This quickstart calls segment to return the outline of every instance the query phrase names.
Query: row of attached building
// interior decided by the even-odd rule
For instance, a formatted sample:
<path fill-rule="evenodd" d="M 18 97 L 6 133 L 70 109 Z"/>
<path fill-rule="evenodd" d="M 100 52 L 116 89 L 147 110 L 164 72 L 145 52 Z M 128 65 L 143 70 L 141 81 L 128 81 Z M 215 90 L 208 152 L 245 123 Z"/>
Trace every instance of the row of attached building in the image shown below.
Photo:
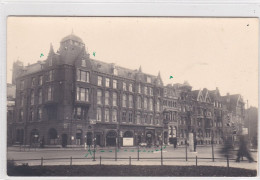
<path fill-rule="evenodd" d="M 143 142 L 150 144 L 156 144 L 161 143 L 170 144 L 176 141 L 181 145 L 189 139 L 189 133 L 193 134 L 199 144 L 222 143 L 224 137 L 231 133 L 237 134 L 243 126 L 245 115 L 245 104 L 240 94 L 221 96 L 218 89 L 212 90 L 194 90 L 186 81 L 182 84 L 164 85 L 159 72 L 157 76 L 144 73 L 141 68 L 134 70 L 118 66 L 113 63 L 107 63 L 90 58 L 83 41 L 72 33 L 61 40 L 59 50 L 55 53 L 51 44 L 47 60 L 37 62 L 25 67 L 22 62 L 16 61 L 13 65 L 13 79 L 8 88 L 15 87 L 15 98 L 8 98 L 13 102 L 8 105 L 8 145 L 19 144 L 32 145 L 41 142 L 49 146 L 81 146 L 85 144 L 95 144 L 101 146 L 112 146 L 137 145 Z"/>

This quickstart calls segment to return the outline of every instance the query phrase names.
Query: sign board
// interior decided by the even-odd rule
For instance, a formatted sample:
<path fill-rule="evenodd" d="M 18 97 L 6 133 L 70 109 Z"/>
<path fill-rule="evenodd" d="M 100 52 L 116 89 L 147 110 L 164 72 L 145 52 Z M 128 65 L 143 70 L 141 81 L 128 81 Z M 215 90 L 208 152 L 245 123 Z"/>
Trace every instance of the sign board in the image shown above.
<path fill-rule="evenodd" d="M 190 152 L 194 151 L 194 142 L 193 133 L 189 133 L 189 146 Z"/>
<path fill-rule="evenodd" d="M 134 145 L 133 142 L 134 142 L 133 139 L 135 138 L 123 138 L 123 146 L 133 146 Z"/>
<path fill-rule="evenodd" d="M 89 119 L 89 123 L 92 124 L 96 124 L 96 119 Z"/>
<path fill-rule="evenodd" d="M 244 128 L 243 127 L 242 132 L 243 135 L 247 135 L 248 133 L 248 128 Z"/>

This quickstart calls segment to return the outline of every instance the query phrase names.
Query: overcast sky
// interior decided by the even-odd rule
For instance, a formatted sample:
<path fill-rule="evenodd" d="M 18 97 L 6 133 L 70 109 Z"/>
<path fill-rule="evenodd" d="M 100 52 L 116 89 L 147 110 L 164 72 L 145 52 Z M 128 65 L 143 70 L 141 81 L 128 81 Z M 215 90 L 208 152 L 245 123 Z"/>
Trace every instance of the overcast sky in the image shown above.
<path fill-rule="evenodd" d="M 192 85 L 193 90 L 207 88 L 212 91 L 218 87 L 222 96 L 228 92 L 231 94 L 241 94 L 246 102 L 247 99 L 250 105 L 258 107 L 258 20 L 255 18 L 184 18 L 118 18 L 90 17 L 86 18 L 82 17 L 22 17 L 8 17 L 7 42 L 7 82 L 11 82 L 12 63 L 18 59 L 26 64 L 46 59 L 49 51 L 50 43 L 52 43 L 55 51 L 58 51 L 60 40 L 71 33 L 73 28 L 73 33 L 83 39 L 91 58 L 110 63 L 115 63 L 120 66 L 132 69 L 138 69 L 141 64 L 143 72 L 155 75 L 160 71 L 162 79 L 165 85 L 169 83 L 182 83 L 186 80 Z M 95 51 L 96 57 L 92 56 Z M 172 79 L 168 78 L 173 75 Z M 43 57 L 39 56 L 43 53 Z"/>

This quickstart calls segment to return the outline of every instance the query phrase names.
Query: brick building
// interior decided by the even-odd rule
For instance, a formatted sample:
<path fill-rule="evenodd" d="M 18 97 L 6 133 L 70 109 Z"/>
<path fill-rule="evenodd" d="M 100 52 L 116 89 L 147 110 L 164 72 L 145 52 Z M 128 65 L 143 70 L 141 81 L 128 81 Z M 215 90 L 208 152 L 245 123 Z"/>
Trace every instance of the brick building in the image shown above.
<path fill-rule="evenodd" d="M 123 142 L 123 137 L 134 138 L 134 145 L 141 142 L 156 143 L 163 135 L 162 107 L 163 99 L 163 84 L 160 75 L 156 76 L 150 75 L 142 72 L 141 67 L 137 70 L 132 70 L 96 60 L 90 59 L 84 43 L 79 37 L 72 34 L 61 40 L 59 50 L 55 53 L 51 45 L 47 59 L 28 66 L 24 66 L 19 62 L 14 63 L 14 81 L 17 86 L 16 95 L 17 93 L 16 103 L 15 107 L 16 111 L 15 117 L 16 121 L 13 126 L 17 135 L 16 141 L 22 141 L 26 144 L 32 144 L 37 143 L 42 139 L 48 144 L 52 145 L 61 144 L 64 146 L 73 145 L 82 145 L 85 143 L 92 144 L 95 138 L 96 144 L 102 146 L 114 146 L 118 142 L 121 146 Z"/>
<path fill-rule="evenodd" d="M 220 143 L 223 132 L 225 118 L 222 114 L 226 106 L 222 106 L 222 101 L 228 104 L 225 98 L 221 97 L 218 91 L 198 90 L 194 91 L 188 83 L 164 86 L 160 74 L 154 75 L 143 73 L 141 67 L 137 71 L 118 66 L 112 63 L 107 63 L 97 60 L 91 59 L 83 41 L 72 33 L 61 40 L 59 50 L 55 53 L 51 44 L 47 59 L 27 66 L 18 60 L 13 66 L 13 82 L 16 86 L 16 97 L 14 111 L 14 121 L 11 125 L 12 141 L 28 145 L 37 145 L 41 141 L 50 146 L 81 146 L 95 143 L 100 146 L 122 146 L 130 139 L 130 145 L 136 145 L 142 142 L 150 144 L 157 144 L 162 141 L 166 144 L 172 143 L 173 139 L 177 138 L 180 144 L 184 144 L 187 139 L 189 133 L 193 133 L 201 144 L 209 144 L 213 136 L 215 143 Z"/>

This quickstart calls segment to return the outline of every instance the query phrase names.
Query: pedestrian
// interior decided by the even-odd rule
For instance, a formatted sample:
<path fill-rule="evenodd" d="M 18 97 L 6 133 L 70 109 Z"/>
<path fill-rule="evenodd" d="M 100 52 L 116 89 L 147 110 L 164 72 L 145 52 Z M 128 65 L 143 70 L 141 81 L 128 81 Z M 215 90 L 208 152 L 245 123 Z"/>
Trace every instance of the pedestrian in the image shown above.
<path fill-rule="evenodd" d="M 43 149 L 44 148 L 45 142 L 44 135 L 41 141 L 41 145 Z"/>
<path fill-rule="evenodd" d="M 247 146 L 247 141 L 246 141 L 244 136 L 242 134 L 240 137 L 239 146 L 239 150 L 238 150 L 236 162 L 240 162 L 240 158 L 247 157 L 247 158 L 249 162 L 253 162 L 255 160 L 252 157 L 250 152 Z"/>
<path fill-rule="evenodd" d="M 175 138 L 173 139 L 174 149 L 178 148 L 177 147 L 177 138 Z"/>
<path fill-rule="evenodd" d="M 197 141 L 195 137 L 194 142 L 194 152 L 196 152 Z"/>

